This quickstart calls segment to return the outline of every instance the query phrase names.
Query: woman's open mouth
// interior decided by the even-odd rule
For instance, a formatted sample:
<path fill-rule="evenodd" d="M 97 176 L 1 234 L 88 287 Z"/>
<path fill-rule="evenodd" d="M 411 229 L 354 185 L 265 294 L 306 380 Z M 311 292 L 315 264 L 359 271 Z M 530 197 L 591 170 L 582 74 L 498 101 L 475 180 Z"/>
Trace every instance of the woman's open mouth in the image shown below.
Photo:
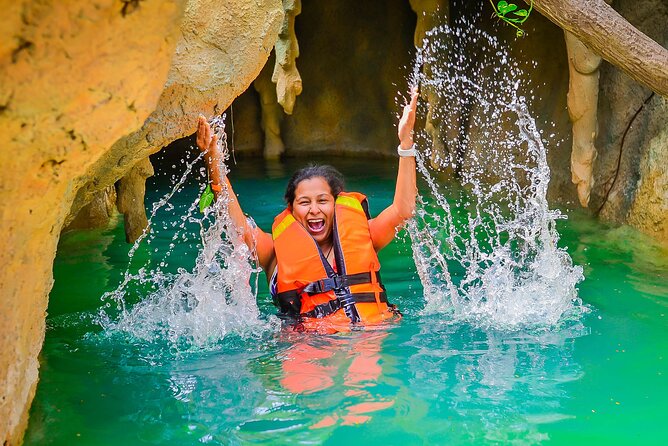
<path fill-rule="evenodd" d="M 325 220 L 323 219 L 311 219 L 307 220 L 307 225 L 310 232 L 315 234 L 319 233 L 323 231 L 325 227 Z"/>

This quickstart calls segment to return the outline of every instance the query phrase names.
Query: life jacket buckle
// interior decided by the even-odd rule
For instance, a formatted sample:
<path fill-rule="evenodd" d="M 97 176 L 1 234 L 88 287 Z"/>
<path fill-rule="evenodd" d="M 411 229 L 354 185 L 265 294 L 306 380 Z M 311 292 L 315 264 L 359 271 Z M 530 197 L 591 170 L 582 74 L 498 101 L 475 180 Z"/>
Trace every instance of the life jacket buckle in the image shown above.
<path fill-rule="evenodd" d="M 332 290 L 340 290 L 348 285 L 347 281 L 345 276 L 337 275 L 336 275 L 329 279 L 333 282 Z"/>
<path fill-rule="evenodd" d="M 348 282 L 346 276 L 336 275 L 335 276 L 322 279 L 312 282 L 305 286 L 302 291 L 310 295 L 324 293 L 332 290 L 337 291 L 342 289 L 348 286 Z"/>

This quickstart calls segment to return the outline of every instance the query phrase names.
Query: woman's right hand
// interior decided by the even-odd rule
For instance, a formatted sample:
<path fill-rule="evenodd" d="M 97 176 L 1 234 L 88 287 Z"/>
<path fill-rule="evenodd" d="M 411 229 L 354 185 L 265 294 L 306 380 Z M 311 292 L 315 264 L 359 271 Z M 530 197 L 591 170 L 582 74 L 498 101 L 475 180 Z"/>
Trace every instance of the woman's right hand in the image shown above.
<path fill-rule="evenodd" d="M 210 126 L 206 119 L 203 115 L 200 115 L 198 119 L 197 132 L 197 144 L 198 148 L 202 151 L 210 150 L 210 153 L 213 154 L 213 150 L 217 147 L 217 136 L 212 136 L 212 131 Z"/>
<path fill-rule="evenodd" d="M 221 159 L 217 146 L 218 137 L 213 134 L 211 127 L 204 116 L 200 115 L 198 119 L 197 134 L 196 140 L 198 148 L 205 153 L 203 157 L 208 173 L 209 178 L 217 200 L 221 185 L 225 179 L 220 167 Z"/>
<path fill-rule="evenodd" d="M 275 258 L 272 236 L 258 228 L 250 227 L 242 210 L 230 183 L 221 170 L 221 162 L 222 158 L 217 145 L 218 137 L 213 134 L 211 127 L 204 116 L 200 115 L 198 119 L 196 142 L 200 151 L 206 152 L 203 156 L 205 164 L 207 168 L 212 189 L 217 200 L 220 196 L 223 184 L 225 185 L 229 199 L 227 203 L 230 216 L 250 250 L 256 250 L 259 262 L 265 271 L 271 271 L 269 268 Z"/>

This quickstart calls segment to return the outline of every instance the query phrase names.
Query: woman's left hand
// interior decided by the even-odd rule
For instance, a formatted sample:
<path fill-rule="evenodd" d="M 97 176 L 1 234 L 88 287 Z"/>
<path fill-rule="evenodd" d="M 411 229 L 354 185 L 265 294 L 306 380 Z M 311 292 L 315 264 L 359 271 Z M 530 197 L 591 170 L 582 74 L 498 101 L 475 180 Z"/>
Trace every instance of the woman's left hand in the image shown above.
<path fill-rule="evenodd" d="M 407 150 L 411 148 L 413 144 L 413 132 L 416 115 L 417 101 L 419 94 L 417 86 L 414 86 L 411 91 L 411 99 L 410 103 L 404 106 L 403 113 L 398 126 L 398 135 L 400 142 L 401 149 Z"/>

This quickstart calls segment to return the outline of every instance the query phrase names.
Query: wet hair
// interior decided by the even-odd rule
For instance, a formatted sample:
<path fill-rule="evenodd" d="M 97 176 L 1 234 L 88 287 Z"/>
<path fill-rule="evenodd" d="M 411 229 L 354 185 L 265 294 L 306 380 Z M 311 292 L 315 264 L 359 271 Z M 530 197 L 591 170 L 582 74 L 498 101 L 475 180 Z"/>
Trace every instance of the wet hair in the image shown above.
<path fill-rule="evenodd" d="M 345 185 L 343 176 L 340 172 L 330 165 L 322 165 L 310 164 L 294 173 L 288 183 L 284 197 L 287 204 L 290 206 L 295 198 L 295 192 L 298 185 L 302 181 L 317 177 L 323 178 L 328 184 L 335 199 L 344 189 Z"/>

